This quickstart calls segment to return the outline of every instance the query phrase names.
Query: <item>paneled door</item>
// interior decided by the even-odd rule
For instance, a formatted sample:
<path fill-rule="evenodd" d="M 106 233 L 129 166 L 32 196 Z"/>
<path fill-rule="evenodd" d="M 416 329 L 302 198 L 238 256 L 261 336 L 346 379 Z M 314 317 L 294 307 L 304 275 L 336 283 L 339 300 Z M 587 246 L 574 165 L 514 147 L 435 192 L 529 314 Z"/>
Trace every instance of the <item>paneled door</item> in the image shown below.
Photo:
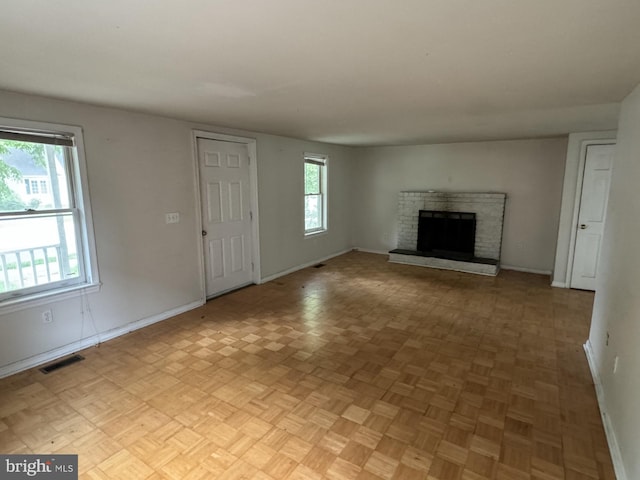
<path fill-rule="evenodd" d="M 591 145 L 587 146 L 580 204 L 578 218 L 574 258 L 570 287 L 580 289 L 595 290 L 603 232 L 605 223 L 615 145 L 610 144 L 606 145 Z"/>
<path fill-rule="evenodd" d="M 210 298 L 220 294 L 252 283 L 252 224 L 249 156 L 246 144 L 198 138 L 197 144 L 202 212 L 202 233 L 205 270 L 206 297 Z"/>

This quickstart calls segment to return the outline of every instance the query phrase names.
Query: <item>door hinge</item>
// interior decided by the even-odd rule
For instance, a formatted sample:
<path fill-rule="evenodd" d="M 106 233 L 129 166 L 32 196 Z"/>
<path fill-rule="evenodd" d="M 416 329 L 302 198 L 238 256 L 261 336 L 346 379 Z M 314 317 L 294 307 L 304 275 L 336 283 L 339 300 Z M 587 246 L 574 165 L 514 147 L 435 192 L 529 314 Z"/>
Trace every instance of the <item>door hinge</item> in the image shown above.
<path fill-rule="evenodd" d="M 254 270 L 254 264 L 252 261 L 251 265 L 252 273 Z"/>
<path fill-rule="evenodd" d="M 252 211 L 249 212 L 250 216 L 250 220 L 253 220 L 253 215 Z"/>

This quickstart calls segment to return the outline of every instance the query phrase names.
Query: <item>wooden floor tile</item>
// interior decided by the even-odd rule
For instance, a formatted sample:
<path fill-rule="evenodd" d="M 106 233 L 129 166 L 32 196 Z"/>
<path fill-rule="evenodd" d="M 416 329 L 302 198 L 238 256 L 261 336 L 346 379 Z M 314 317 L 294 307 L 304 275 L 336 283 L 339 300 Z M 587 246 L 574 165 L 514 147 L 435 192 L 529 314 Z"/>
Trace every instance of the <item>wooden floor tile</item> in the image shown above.
<path fill-rule="evenodd" d="M 112 479 L 401 480 L 529 480 L 614 479 L 614 475 L 591 378 L 582 345 L 588 334 L 593 295 L 587 292 L 551 288 L 546 276 L 504 271 L 494 278 L 387 263 L 385 256 L 354 252 L 329 260 L 322 269 L 307 268 L 259 286 L 252 286 L 215 299 L 202 307 L 83 351 L 84 361 L 46 375 L 34 369 L 0 380 L 0 450 L 4 453 L 78 453 L 81 479 Z"/>

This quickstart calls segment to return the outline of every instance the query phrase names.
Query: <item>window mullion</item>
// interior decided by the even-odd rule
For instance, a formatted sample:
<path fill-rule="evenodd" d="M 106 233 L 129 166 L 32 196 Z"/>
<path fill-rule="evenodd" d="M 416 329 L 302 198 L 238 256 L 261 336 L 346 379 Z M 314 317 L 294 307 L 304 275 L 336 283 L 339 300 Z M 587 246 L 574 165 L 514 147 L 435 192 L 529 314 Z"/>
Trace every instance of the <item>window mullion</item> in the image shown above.
<path fill-rule="evenodd" d="M 7 212 L 0 212 L 0 219 L 5 218 L 11 218 L 15 219 L 18 218 L 41 217 L 55 216 L 59 215 L 70 214 L 74 213 L 78 209 L 74 208 L 62 208 L 60 209 L 38 210 L 11 211 Z"/>

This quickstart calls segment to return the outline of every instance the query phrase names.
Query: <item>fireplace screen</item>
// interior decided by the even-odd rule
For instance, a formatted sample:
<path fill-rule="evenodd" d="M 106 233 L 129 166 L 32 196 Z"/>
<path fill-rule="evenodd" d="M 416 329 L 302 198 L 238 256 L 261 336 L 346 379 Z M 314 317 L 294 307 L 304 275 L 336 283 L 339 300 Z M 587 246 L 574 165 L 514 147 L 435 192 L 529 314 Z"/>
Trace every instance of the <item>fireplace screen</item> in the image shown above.
<path fill-rule="evenodd" d="M 473 258 L 474 252 L 476 222 L 475 213 L 421 210 L 419 214 L 418 231 L 417 250 L 447 257 L 458 258 Z"/>

